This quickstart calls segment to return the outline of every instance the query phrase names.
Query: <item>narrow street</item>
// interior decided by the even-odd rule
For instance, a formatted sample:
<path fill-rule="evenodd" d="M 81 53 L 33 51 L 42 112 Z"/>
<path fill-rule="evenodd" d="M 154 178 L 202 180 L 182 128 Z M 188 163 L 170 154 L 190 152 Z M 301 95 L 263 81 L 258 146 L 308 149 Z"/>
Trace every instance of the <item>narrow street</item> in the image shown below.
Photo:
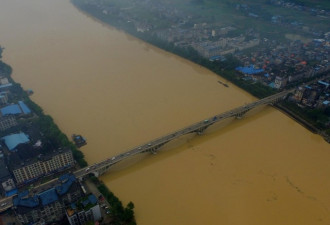
<path fill-rule="evenodd" d="M 104 197 L 102 198 L 104 199 L 100 200 L 99 196 L 103 196 L 99 191 L 96 186 L 90 179 L 86 179 L 82 184 L 83 184 L 88 194 L 89 192 L 93 194 L 97 197 L 101 210 L 101 212 L 103 220 L 101 224 L 109 224 L 111 221 L 110 215 L 108 215 L 107 216 L 106 211 L 111 209 L 109 204 Z"/>

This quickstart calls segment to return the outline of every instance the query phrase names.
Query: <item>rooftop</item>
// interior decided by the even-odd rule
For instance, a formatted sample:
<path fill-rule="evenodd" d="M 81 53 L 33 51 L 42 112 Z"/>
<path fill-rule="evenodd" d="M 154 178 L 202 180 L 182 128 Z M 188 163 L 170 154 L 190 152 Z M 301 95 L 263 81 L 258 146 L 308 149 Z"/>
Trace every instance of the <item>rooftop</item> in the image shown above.
<path fill-rule="evenodd" d="M 26 143 L 30 141 L 27 135 L 22 132 L 21 132 L 17 134 L 12 134 L 1 138 L 2 141 L 3 139 L 7 147 L 10 151 L 14 149 L 15 149 L 16 146 L 20 144 Z"/>
<path fill-rule="evenodd" d="M 30 114 L 31 112 L 31 111 L 28 107 L 23 101 L 19 101 L 18 103 L 24 114 Z"/>
<path fill-rule="evenodd" d="M 13 198 L 13 205 L 17 207 L 19 206 L 32 208 L 40 206 L 45 206 L 57 201 L 58 201 L 60 196 L 66 194 L 71 186 L 76 180 L 75 176 L 73 175 L 66 175 L 67 179 L 61 182 L 64 182 L 54 188 L 49 189 L 45 191 L 32 196 L 29 196 L 29 192 L 27 191 L 22 192 Z"/>
<path fill-rule="evenodd" d="M 41 201 L 41 204 L 44 206 L 48 205 L 58 200 L 59 199 L 57 194 L 55 188 L 50 188 L 52 189 L 49 189 L 43 192 L 38 194 Z"/>
<path fill-rule="evenodd" d="M 27 195 L 19 195 L 13 198 L 13 205 L 16 206 L 28 207 L 29 208 L 37 207 L 39 204 L 40 203 L 37 195 L 35 195 L 31 197 L 28 196 L 28 192 L 27 191 Z M 26 194 L 26 192 L 23 193 Z"/>
<path fill-rule="evenodd" d="M 12 104 L 14 105 L 9 105 L 4 107 L 0 109 L 1 113 L 3 116 L 8 115 L 14 115 L 21 114 L 22 112 L 20 108 L 17 104 Z"/>
<path fill-rule="evenodd" d="M 2 115 L 15 115 L 24 113 L 25 114 L 30 114 L 31 112 L 31 111 L 28 107 L 23 101 L 19 101 L 18 104 L 14 104 L 6 106 L 0 109 Z"/>
<path fill-rule="evenodd" d="M 237 67 L 235 68 L 236 70 L 246 74 L 250 74 L 249 75 L 260 73 L 265 71 L 262 69 L 255 69 L 253 65 L 249 66 L 251 67 Z"/>
<path fill-rule="evenodd" d="M 68 191 L 71 186 L 76 180 L 75 176 L 73 175 L 67 175 L 69 176 L 64 175 L 58 179 L 63 183 L 60 185 L 55 187 L 57 192 L 60 196 L 63 195 L 68 192 Z M 63 176 L 65 176 L 64 178 L 63 180 Z"/>

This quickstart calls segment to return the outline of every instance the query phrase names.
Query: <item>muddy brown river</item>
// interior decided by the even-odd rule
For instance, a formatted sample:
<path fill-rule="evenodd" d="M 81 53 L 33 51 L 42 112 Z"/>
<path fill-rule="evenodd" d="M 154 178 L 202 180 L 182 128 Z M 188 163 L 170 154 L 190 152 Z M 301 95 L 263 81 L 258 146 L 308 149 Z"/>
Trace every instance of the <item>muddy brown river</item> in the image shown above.
<path fill-rule="evenodd" d="M 0 45 L 5 47 L 4 60 L 14 68 L 13 78 L 26 89 L 34 89 L 32 99 L 51 115 L 62 130 L 69 136 L 75 132 L 87 137 L 88 145 L 81 148 L 90 164 L 112 156 L 203 119 L 255 100 L 255 98 L 204 68 L 138 40 L 118 30 L 98 22 L 78 10 L 67 0 L 0 0 Z M 130 201 L 134 202 L 138 225 L 263 225 L 296 224 L 303 225 L 330 225 L 330 147 L 322 138 L 313 134 L 282 113 L 268 106 L 253 109 L 242 120 L 230 119 L 210 128 L 202 136 L 188 135 L 168 144 L 157 154 L 143 154 L 120 163 L 101 178 L 112 191 L 126 204 Z M 228 88 L 218 83 L 218 80 L 229 84 Z"/>

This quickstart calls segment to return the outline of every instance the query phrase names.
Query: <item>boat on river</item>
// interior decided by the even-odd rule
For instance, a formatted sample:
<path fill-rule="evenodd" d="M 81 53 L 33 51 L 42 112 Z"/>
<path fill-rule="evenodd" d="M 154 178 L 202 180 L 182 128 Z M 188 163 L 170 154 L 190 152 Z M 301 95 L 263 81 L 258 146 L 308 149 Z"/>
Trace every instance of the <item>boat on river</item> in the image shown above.
<path fill-rule="evenodd" d="M 82 136 L 81 135 L 73 134 L 72 137 L 72 139 L 77 147 L 81 147 L 87 144 L 87 143 L 86 139 Z"/>
<path fill-rule="evenodd" d="M 228 84 L 224 83 L 220 81 L 217 82 L 220 84 L 221 84 L 226 87 L 229 87 Z"/>

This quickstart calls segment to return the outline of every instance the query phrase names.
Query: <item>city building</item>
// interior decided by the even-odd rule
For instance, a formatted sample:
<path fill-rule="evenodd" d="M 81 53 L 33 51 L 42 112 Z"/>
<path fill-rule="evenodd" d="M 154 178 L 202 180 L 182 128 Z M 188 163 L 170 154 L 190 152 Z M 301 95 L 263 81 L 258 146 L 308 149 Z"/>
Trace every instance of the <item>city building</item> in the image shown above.
<path fill-rule="evenodd" d="M 10 168 L 16 180 L 17 184 L 21 184 L 30 182 L 42 176 L 48 175 L 55 172 L 61 171 L 70 167 L 74 166 L 75 161 L 74 161 L 72 153 L 69 148 L 62 148 L 64 149 L 59 149 L 55 151 L 50 152 L 46 154 L 40 154 L 38 157 L 26 160 L 23 160 L 17 157 L 14 159 L 15 153 L 11 154 Z"/>
<path fill-rule="evenodd" d="M 281 78 L 283 77 L 276 76 L 274 83 L 275 83 L 275 88 L 278 89 L 279 89 L 285 86 L 287 82 L 287 79 L 285 78 Z"/>
<path fill-rule="evenodd" d="M 19 144 L 28 143 L 30 141 L 28 136 L 25 133 L 21 132 L 20 133 L 8 135 L 1 138 L 2 142 L 3 140 L 5 144 L 9 151 L 13 151 Z"/>
<path fill-rule="evenodd" d="M 14 180 L 9 171 L 7 167 L 5 161 L 4 156 L 1 151 L 0 154 L 0 184 L 1 184 L 0 188 L 1 196 L 11 196 L 11 195 L 16 193 L 17 190 L 15 185 Z"/>
<path fill-rule="evenodd" d="M 101 214 L 100 207 L 98 203 L 97 199 L 93 194 L 89 194 L 91 195 L 84 197 L 76 202 L 77 203 L 72 203 L 66 210 L 66 215 L 70 225 L 83 225 L 87 223 L 88 222 L 93 222 L 97 221 L 101 219 Z"/>
<path fill-rule="evenodd" d="M 18 101 L 18 104 L 13 104 L 3 107 L 0 109 L 1 113 L 1 115 L 5 116 L 6 115 L 30 115 L 31 113 L 31 111 L 26 104 L 22 101 Z"/>
<path fill-rule="evenodd" d="M 54 187 L 37 194 L 32 195 L 27 191 L 20 193 L 13 198 L 13 208 L 17 218 L 22 224 L 46 224 L 55 223 L 61 221 L 65 216 L 65 210 L 71 203 L 75 202 L 83 196 L 83 193 L 81 189 L 78 181 L 74 175 L 65 174 L 59 178 L 60 184 Z"/>
<path fill-rule="evenodd" d="M 8 92 L 0 92 L 0 105 L 4 105 L 8 103 Z"/>
<path fill-rule="evenodd" d="M 6 116 L 0 117 L 0 131 L 4 131 L 8 129 L 17 125 L 18 124 L 15 117 L 11 115 Z"/>

